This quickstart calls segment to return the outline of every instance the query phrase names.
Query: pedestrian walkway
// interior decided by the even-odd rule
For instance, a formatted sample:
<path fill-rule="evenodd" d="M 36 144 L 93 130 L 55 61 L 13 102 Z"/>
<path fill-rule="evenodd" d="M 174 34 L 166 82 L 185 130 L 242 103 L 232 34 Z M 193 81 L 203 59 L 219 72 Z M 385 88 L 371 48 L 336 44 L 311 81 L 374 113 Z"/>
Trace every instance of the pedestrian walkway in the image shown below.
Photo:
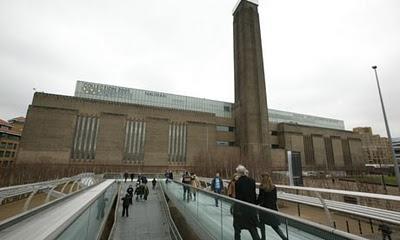
<path fill-rule="evenodd" d="M 147 201 L 142 200 L 136 201 L 134 196 L 133 203 L 129 208 L 129 217 L 122 217 L 122 202 L 120 200 L 115 231 L 113 235 L 114 240 L 136 239 L 144 240 L 148 239 L 157 240 L 169 240 L 170 238 L 168 223 L 165 215 L 163 212 L 161 204 L 162 199 L 158 190 L 152 190 L 151 184 L 148 184 L 149 190 L 149 195 Z M 130 182 L 123 183 L 122 194 L 125 195 Z"/>

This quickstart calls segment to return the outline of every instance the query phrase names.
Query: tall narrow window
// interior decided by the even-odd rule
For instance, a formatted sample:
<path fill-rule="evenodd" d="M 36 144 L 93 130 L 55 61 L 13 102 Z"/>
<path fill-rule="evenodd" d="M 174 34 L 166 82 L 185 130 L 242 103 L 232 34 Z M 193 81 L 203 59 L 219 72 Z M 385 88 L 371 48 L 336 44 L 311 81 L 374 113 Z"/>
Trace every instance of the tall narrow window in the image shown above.
<path fill-rule="evenodd" d="M 71 154 L 71 158 L 75 161 L 90 161 L 95 159 L 96 144 L 99 125 L 99 118 L 95 116 L 91 116 L 79 115 L 76 121 L 74 138 L 72 151 Z"/>
<path fill-rule="evenodd" d="M 143 163 L 144 159 L 144 149 L 146 133 L 146 123 L 142 120 L 129 119 L 126 122 L 125 138 L 124 149 L 124 157 L 123 161 L 127 163 Z"/>
<path fill-rule="evenodd" d="M 168 150 L 169 160 L 170 162 L 179 163 L 184 163 L 186 160 L 186 148 L 187 128 L 187 124 L 185 123 L 171 122 L 169 128 L 169 146 Z"/>

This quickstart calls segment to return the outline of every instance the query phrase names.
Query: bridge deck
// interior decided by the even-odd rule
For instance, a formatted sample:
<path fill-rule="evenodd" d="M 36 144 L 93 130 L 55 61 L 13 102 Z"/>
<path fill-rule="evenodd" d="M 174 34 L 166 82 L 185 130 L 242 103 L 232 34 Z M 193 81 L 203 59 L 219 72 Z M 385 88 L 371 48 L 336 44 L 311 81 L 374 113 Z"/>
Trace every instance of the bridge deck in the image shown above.
<path fill-rule="evenodd" d="M 170 237 L 168 225 L 166 217 L 163 212 L 160 201 L 162 201 L 157 189 L 152 191 L 151 184 L 147 184 L 149 188 L 149 195 L 147 201 L 143 200 L 137 200 L 133 199 L 133 204 L 129 208 L 129 217 L 122 217 L 122 200 L 120 203 L 115 231 L 113 235 L 113 239 L 116 240 L 135 239 L 142 240 L 150 239 L 157 240 L 169 240 Z M 125 195 L 130 182 L 126 183 L 123 183 L 122 194 Z"/>

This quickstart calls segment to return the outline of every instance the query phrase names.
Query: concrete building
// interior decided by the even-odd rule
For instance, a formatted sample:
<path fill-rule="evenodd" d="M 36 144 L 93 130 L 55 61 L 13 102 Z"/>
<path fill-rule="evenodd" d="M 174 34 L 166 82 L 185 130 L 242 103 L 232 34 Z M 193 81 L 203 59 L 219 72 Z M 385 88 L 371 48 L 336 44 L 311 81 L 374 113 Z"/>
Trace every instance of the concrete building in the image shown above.
<path fill-rule="evenodd" d="M 260 171 L 271 170 L 287 170 L 287 151 L 295 151 L 300 153 L 303 170 L 352 171 L 365 165 L 359 136 L 351 131 L 344 131 L 344 121 L 285 112 L 277 110 L 268 110 L 267 106 L 260 31 L 257 6 L 253 1 L 241 0 L 234 11 L 234 29 L 235 103 L 230 103 L 150 91 L 126 88 L 78 81 L 74 97 L 42 93 L 35 93 L 32 104 L 29 106 L 18 156 L 18 163 L 53 163 L 70 165 L 124 167 L 139 171 L 161 171 L 167 169 L 185 169 L 193 167 L 197 164 L 207 164 L 198 160 L 204 155 L 209 160 L 211 154 L 218 156 L 230 156 Z"/>
<path fill-rule="evenodd" d="M 380 137 L 380 135 L 374 134 L 371 127 L 359 127 L 352 130 L 358 134 L 361 139 L 363 152 L 366 163 L 373 164 L 393 164 L 392 157 L 392 153 L 390 145 L 387 138 Z"/>
<path fill-rule="evenodd" d="M 0 119 L 0 166 L 4 167 L 12 165 L 15 161 L 19 145 L 20 137 L 21 137 L 21 133 L 13 130 L 13 126 L 10 123 Z"/>

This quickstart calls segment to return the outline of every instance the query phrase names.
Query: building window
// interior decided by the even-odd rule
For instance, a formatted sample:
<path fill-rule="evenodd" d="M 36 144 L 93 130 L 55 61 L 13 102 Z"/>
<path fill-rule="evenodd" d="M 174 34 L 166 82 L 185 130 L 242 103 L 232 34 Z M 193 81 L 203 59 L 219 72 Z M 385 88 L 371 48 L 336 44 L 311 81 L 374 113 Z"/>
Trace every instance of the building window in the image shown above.
<path fill-rule="evenodd" d="M 216 141 L 216 144 L 219 145 L 225 146 L 229 146 L 229 142 L 227 141 Z"/>
<path fill-rule="evenodd" d="M 234 146 L 234 142 L 224 141 L 216 141 L 216 144 L 220 146 Z"/>
<path fill-rule="evenodd" d="M 8 143 L 7 145 L 7 149 L 13 149 L 13 143 Z"/>
<path fill-rule="evenodd" d="M 217 125 L 216 128 L 217 131 L 222 132 L 232 132 L 234 131 L 234 127 L 230 127 L 226 126 Z"/>
<path fill-rule="evenodd" d="M 187 136 L 187 123 L 171 122 L 169 126 L 169 142 L 168 149 L 169 161 L 172 162 L 186 162 L 186 158 Z"/>
<path fill-rule="evenodd" d="M 132 161 L 135 163 L 143 162 L 144 158 L 144 150 L 146 131 L 146 122 L 139 120 L 126 120 L 126 129 L 124 147 L 124 161 L 127 162 L 132 163 Z"/>
<path fill-rule="evenodd" d="M 99 127 L 99 118 L 95 116 L 85 116 L 79 115 L 76 120 L 75 132 L 73 145 L 72 154 L 71 158 L 77 161 L 82 160 L 93 160 L 95 157 L 96 148 L 98 131 Z"/>
<path fill-rule="evenodd" d="M 224 106 L 224 112 L 230 112 L 231 110 L 229 106 Z"/>
<path fill-rule="evenodd" d="M 216 130 L 220 132 L 229 132 L 229 127 L 225 126 L 216 126 Z"/>
<path fill-rule="evenodd" d="M 280 148 L 279 144 L 272 144 L 271 147 L 273 149 L 279 149 Z"/>
<path fill-rule="evenodd" d="M 10 157 L 11 153 L 10 151 L 6 151 L 5 154 L 6 159 L 7 158 Z"/>
<path fill-rule="evenodd" d="M 0 144 L 0 148 L 5 149 L 7 144 L 5 143 L 7 142 L 1 142 Z"/>
<path fill-rule="evenodd" d="M 13 149 L 15 150 L 17 148 L 17 144 L 14 144 Z"/>
<path fill-rule="evenodd" d="M 0 158 L 3 157 L 4 157 L 4 151 L 0 151 Z"/>
<path fill-rule="evenodd" d="M 278 132 L 276 131 L 271 131 L 271 135 L 273 136 L 277 136 L 278 134 Z"/>
<path fill-rule="evenodd" d="M 15 152 L 12 152 L 11 155 L 12 158 L 16 157 L 15 156 Z"/>

